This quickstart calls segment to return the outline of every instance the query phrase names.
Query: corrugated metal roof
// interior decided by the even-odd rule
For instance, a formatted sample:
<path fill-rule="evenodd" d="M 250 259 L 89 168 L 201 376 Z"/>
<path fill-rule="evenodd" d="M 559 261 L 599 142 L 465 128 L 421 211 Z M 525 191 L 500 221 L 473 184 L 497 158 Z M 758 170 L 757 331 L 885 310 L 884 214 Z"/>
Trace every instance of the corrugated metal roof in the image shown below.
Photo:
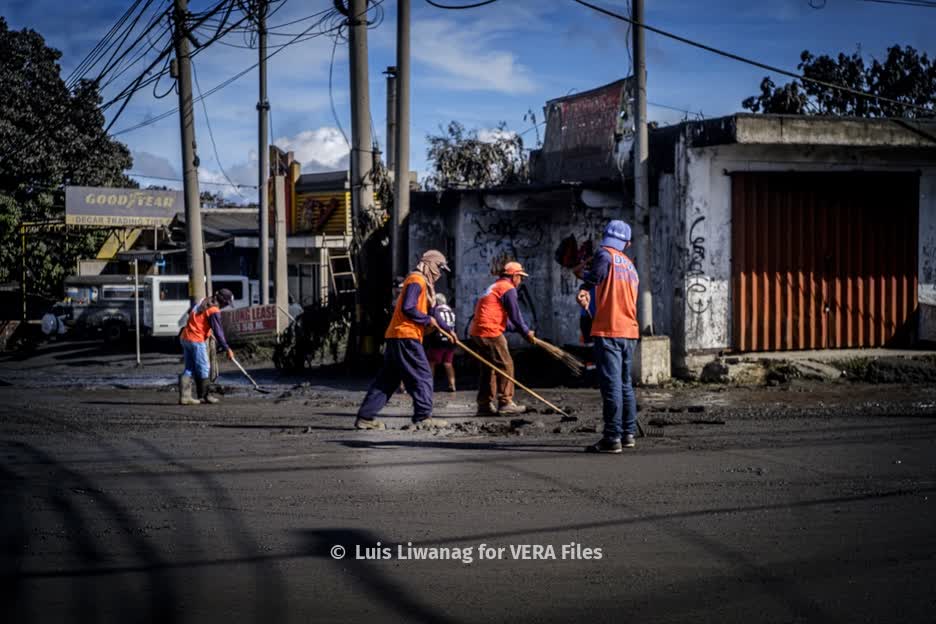
<path fill-rule="evenodd" d="M 303 193 L 320 191 L 339 190 L 349 188 L 349 181 L 350 179 L 348 170 L 341 170 L 306 174 L 302 174 L 296 182 L 295 189 L 297 193 Z"/>

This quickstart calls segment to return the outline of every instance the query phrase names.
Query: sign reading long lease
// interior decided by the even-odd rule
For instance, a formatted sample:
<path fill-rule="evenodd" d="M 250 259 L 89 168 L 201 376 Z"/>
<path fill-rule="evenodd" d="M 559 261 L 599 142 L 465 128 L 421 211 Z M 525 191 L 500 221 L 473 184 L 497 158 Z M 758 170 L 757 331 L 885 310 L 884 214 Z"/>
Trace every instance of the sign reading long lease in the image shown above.
<path fill-rule="evenodd" d="M 182 191 L 149 190 L 95 187 L 71 187 L 66 187 L 65 224 L 79 225 L 122 227 L 153 226 L 166 225 L 171 222 L 175 214 L 184 210 Z"/>
<path fill-rule="evenodd" d="M 257 305 L 244 308 L 230 308 L 222 310 L 222 323 L 225 334 L 229 342 L 240 342 L 250 338 L 273 337 L 276 333 L 276 307 L 273 303 L 268 305 Z"/>

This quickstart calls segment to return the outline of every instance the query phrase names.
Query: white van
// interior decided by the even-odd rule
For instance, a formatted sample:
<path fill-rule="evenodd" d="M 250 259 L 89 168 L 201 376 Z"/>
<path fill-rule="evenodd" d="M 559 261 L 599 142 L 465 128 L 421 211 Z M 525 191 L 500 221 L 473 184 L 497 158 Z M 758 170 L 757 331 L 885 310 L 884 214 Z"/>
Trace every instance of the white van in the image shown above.
<path fill-rule="evenodd" d="M 142 320 L 145 334 L 157 337 L 176 336 L 184 325 L 189 310 L 188 275 L 145 276 L 142 298 Z M 212 277 L 212 292 L 226 287 L 234 294 L 233 307 L 246 307 L 250 305 L 250 291 L 248 278 L 244 276 L 216 275 Z"/>

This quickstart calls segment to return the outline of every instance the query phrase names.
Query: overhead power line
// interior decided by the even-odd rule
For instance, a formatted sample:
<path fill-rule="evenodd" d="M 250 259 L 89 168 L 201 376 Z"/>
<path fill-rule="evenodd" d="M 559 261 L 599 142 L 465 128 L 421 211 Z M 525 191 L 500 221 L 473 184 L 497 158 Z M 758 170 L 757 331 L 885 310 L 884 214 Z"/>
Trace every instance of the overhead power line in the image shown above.
<path fill-rule="evenodd" d="M 132 171 L 126 173 L 127 176 L 133 176 L 142 178 L 178 182 L 183 182 L 182 178 L 176 178 L 161 176 L 148 175 Z M 222 186 L 226 187 L 231 186 L 238 188 L 257 188 L 257 185 L 241 184 L 234 184 L 230 182 L 215 182 L 199 180 L 199 184 L 207 185 Z"/>
<path fill-rule="evenodd" d="M 812 78 L 787 70 L 773 66 L 707 45 L 646 24 L 641 24 L 631 18 L 598 6 L 584 0 L 572 0 L 576 3 L 608 16 L 627 22 L 635 26 L 640 26 L 646 30 L 697 48 L 778 74 L 787 76 L 804 82 L 808 82 L 847 93 L 884 102 L 930 114 L 935 111 L 924 107 L 855 89 L 849 87 Z"/>
<path fill-rule="evenodd" d="M 205 100 L 201 95 L 201 91 L 197 76 L 195 63 L 191 63 L 192 73 L 202 106 L 206 124 L 215 159 L 219 169 L 224 177 L 241 197 L 245 197 L 237 190 L 237 185 L 233 183 L 231 179 L 226 172 L 220 160 L 216 144 L 211 127 L 207 107 Z"/>
<path fill-rule="evenodd" d="M 465 5 L 445 5 L 432 0 L 426 0 L 427 3 L 438 8 L 452 10 L 459 10 L 475 8 L 491 4 L 498 0 L 485 0 L 471 4 Z"/>
<path fill-rule="evenodd" d="M 909 6 L 925 8 L 936 8 L 936 2 L 930 2 L 910 0 L 860 0 L 866 2 L 884 4 Z M 816 8 L 823 8 L 821 7 L 813 7 Z"/>
<path fill-rule="evenodd" d="M 178 106 L 161 114 L 129 127 L 110 133 L 112 137 L 134 131 L 158 122 L 171 116 L 178 112 Z M 260 65 L 258 61 L 240 72 L 212 88 L 202 93 L 200 97 L 193 98 L 193 101 L 201 100 L 230 85 Z M 311 38 L 311 35 L 307 36 L 310 31 L 322 24 L 321 22 L 314 24 L 298 35 L 293 39 L 267 55 L 265 59 L 270 59 L 288 46 L 298 42 L 301 37 Z M 339 24 L 315 34 L 314 36 L 321 36 L 326 35 L 330 32 L 338 30 L 343 26 Z M 384 0 L 376 0 L 369 3 L 369 10 L 382 4 Z"/>

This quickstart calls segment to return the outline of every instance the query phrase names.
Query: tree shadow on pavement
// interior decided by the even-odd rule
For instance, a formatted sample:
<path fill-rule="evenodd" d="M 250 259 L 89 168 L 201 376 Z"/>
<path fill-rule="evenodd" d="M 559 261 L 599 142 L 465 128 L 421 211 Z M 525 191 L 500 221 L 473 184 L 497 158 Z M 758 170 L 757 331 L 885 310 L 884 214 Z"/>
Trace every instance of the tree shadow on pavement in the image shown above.
<path fill-rule="evenodd" d="M 64 526 L 67 535 L 73 543 L 76 557 L 85 570 L 92 571 L 105 565 L 110 557 L 95 536 L 97 531 L 87 510 L 89 499 L 96 514 L 102 514 L 115 525 L 117 535 L 122 536 L 134 554 L 147 568 L 148 614 L 152 622 L 175 622 L 173 607 L 178 595 L 165 570 L 166 560 L 144 535 L 142 528 L 133 516 L 118 500 L 96 487 L 89 478 L 67 467 L 45 451 L 25 442 L 7 442 L 7 456 L 22 457 L 46 467 L 47 473 L 45 496 Z M 71 584 L 73 607 L 70 612 L 78 622 L 97 622 L 121 612 L 135 593 L 119 579 L 113 579 L 109 587 L 75 583 Z M 6 585 L 19 586 L 16 600 L 4 603 L 3 608 L 11 610 L 10 616 L 2 619 L 8 622 L 27 622 L 39 604 L 50 600 L 50 596 L 35 586 L 25 587 L 18 560 L 4 558 L 0 575 Z M 27 481 L 24 477 L 5 471 L 5 486 L 9 486 L 9 479 Z M 11 518 L 4 509 L 3 525 L 17 522 L 16 518 Z M 30 495 L 35 496 L 38 483 L 29 479 Z M 16 545 L 23 552 L 27 544 L 21 543 Z M 8 542 L 3 551 L 9 552 Z"/>
<path fill-rule="evenodd" d="M 306 555 L 313 557 L 335 561 L 335 570 L 348 573 L 348 580 L 358 585 L 357 591 L 365 593 L 396 613 L 406 622 L 453 624 L 457 621 L 434 609 L 409 591 L 389 574 L 384 571 L 392 568 L 376 565 L 369 561 L 358 561 L 354 559 L 356 546 L 373 548 L 380 539 L 369 532 L 355 529 L 327 528 L 302 531 L 303 536 L 307 542 Z M 344 547 L 344 553 L 340 558 L 333 554 L 336 546 Z M 345 559 L 351 559 L 354 568 L 349 572 L 348 563 Z"/>

